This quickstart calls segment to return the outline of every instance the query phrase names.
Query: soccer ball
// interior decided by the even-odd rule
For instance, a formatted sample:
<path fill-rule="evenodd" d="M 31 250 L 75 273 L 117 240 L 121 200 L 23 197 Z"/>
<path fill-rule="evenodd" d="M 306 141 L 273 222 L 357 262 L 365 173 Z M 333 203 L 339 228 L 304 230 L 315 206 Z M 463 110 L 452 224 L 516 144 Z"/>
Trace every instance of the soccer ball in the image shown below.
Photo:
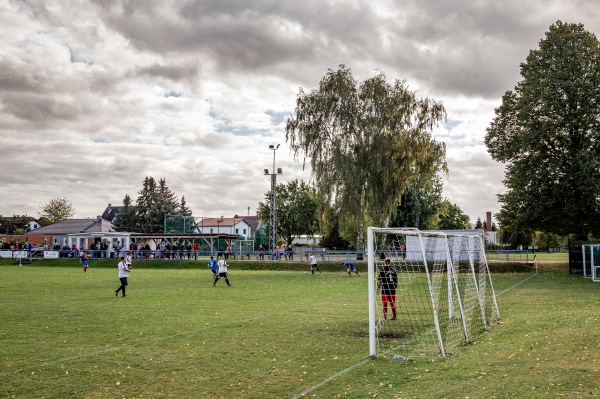
<path fill-rule="evenodd" d="M 307 275 L 309 273 L 305 271 L 304 274 L 305 275 Z"/>

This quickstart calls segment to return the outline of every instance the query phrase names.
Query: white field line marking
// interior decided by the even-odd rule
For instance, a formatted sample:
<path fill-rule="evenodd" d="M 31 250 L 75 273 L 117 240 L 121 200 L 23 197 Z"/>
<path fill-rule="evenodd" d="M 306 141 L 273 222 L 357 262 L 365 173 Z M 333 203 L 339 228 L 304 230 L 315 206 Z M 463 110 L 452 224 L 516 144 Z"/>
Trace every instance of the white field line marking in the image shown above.
<path fill-rule="evenodd" d="M 512 286 L 497 294 L 497 296 L 501 295 L 513 289 L 529 280 L 534 277 L 538 275 L 537 271 L 536 273 L 523 280 Z"/>
<path fill-rule="evenodd" d="M 264 315 L 262 316 L 258 316 L 254 318 L 227 323 L 210 326 L 206 326 L 198 329 L 179 333 L 163 337 L 146 340 L 143 341 L 111 348 L 105 350 L 88 353 L 75 356 L 62 358 L 40 364 L 27 366 L 16 370 L 1 372 L 0 376 L 7 376 L 16 374 L 28 370 L 45 367 L 59 363 L 91 357 L 98 355 L 126 349 L 130 347 L 135 347 L 161 341 L 168 340 L 179 337 L 194 334 L 205 330 L 223 327 L 228 325 L 244 323 L 266 318 L 268 316 Z"/>
<path fill-rule="evenodd" d="M 352 370 L 353 369 L 362 365 L 373 359 L 369 357 L 356 364 L 349 367 L 324 380 L 320 383 L 314 386 L 307 389 L 301 393 L 293 397 L 292 399 L 299 399 L 324 385 L 334 379 Z M 501 295 L 509 291 L 527 281 L 533 277 L 534 277 L 539 273 L 537 273 L 501 292 L 496 295 Z M 398 348 L 402 347 L 404 345 L 400 345 Z"/>
<path fill-rule="evenodd" d="M 314 390 L 324 385 L 334 379 L 352 370 L 353 369 L 362 365 L 374 359 L 369 357 L 341 371 L 326 379 L 320 383 L 312 387 L 293 397 L 292 399 L 297 399 L 301 398 L 306 395 L 307 395 Z"/>

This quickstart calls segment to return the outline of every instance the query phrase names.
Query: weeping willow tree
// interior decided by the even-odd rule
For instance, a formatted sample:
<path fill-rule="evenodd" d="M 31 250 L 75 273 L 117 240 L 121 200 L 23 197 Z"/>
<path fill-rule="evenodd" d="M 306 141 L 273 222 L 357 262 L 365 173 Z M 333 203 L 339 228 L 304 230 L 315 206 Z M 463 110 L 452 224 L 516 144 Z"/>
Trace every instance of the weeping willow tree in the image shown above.
<path fill-rule="evenodd" d="M 405 81 L 387 82 L 383 73 L 361 82 L 354 79 L 349 68 L 341 65 L 338 70 L 329 70 L 320 82 L 319 88 L 307 94 L 300 88 L 294 113 L 288 120 L 286 126 L 286 138 L 296 158 L 303 157 L 305 163 L 310 159 L 312 177 L 322 209 L 333 209 L 338 218 L 342 236 L 350 242 L 356 242 L 357 251 L 364 248 L 364 232 L 367 224 L 382 226 L 386 225 L 394 213 L 404 190 L 418 178 L 426 178 L 440 171 L 447 172 L 444 144 L 435 141 L 431 134 L 432 129 L 447 118 L 442 103 L 427 99 L 417 98 L 416 93 L 408 89 Z"/>

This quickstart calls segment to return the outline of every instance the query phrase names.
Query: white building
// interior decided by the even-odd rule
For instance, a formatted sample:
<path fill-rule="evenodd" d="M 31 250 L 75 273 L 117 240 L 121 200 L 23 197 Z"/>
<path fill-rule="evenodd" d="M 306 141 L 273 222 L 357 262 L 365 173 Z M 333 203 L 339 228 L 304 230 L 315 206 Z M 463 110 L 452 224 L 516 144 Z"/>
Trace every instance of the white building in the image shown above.
<path fill-rule="evenodd" d="M 242 217 L 237 217 L 229 218 L 223 217 L 221 218 L 203 218 L 197 221 L 198 227 L 197 232 L 203 234 L 230 234 L 239 235 L 247 239 L 251 237 L 253 233 L 251 224 Z"/>

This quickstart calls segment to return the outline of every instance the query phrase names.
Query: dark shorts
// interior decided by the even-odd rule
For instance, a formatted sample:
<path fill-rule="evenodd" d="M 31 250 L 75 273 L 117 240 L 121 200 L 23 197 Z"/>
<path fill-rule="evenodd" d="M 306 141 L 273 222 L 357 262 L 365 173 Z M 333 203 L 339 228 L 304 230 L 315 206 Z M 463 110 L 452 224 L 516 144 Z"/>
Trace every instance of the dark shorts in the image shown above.
<path fill-rule="evenodd" d="M 219 275 L 219 277 L 222 277 L 227 278 L 227 272 L 220 272 Z"/>
<path fill-rule="evenodd" d="M 128 285 L 127 281 L 127 277 L 122 277 L 124 278 L 119 278 L 122 286 L 126 286 Z"/>

